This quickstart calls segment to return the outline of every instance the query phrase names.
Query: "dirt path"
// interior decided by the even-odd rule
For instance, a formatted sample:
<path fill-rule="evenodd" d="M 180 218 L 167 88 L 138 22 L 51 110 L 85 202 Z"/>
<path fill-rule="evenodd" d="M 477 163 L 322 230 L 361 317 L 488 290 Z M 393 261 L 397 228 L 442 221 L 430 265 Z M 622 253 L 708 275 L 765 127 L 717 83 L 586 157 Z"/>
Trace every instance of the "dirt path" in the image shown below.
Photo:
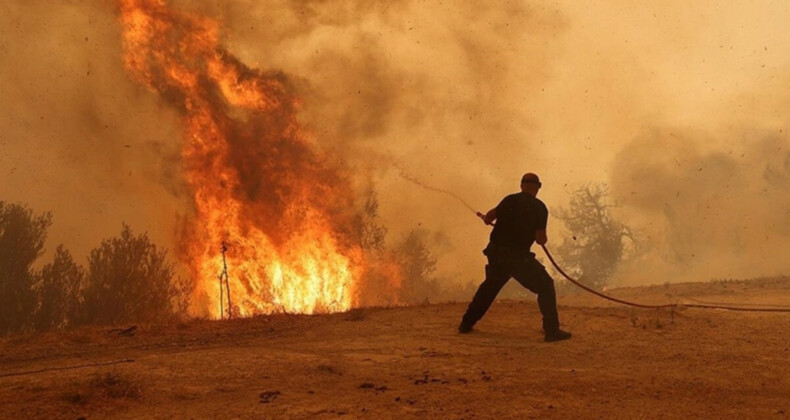
<path fill-rule="evenodd" d="M 561 306 L 562 324 L 575 334 L 573 340 L 557 343 L 543 343 L 537 307 L 531 302 L 498 301 L 472 334 L 460 335 L 454 331 L 465 304 L 449 304 L 407 308 L 359 310 L 350 313 L 316 317 L 279 316 L 222 322 L 194 322 L 174 327 L 141 327 L 131 338 L 95 328 L 1 340 L 0 374 L 129 359 L 131 363 L 0 377 L 0 418 L 405 418 L 723 418 L 787 418 L 790 411 L 790 314 L 762 314 L 691 310 L 657 312 L 617 307 L 588 307 L 577 297 L 572 307 Z"/>

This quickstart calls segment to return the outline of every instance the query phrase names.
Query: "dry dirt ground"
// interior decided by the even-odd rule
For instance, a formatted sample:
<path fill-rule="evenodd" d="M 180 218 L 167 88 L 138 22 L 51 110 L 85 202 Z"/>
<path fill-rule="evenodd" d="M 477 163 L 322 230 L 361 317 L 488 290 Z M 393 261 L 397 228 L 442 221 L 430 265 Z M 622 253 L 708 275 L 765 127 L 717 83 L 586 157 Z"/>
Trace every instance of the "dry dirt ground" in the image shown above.
<path fill-rule="evenodd" d="M 781 419 L 790 417 L 790 313 L 750 313 L 692 309 L 643 310 L 611 305 L 587 294 L 560 297 L 562 325 L 575 334 L 569 342 L 543 343 L 535 302 L 497 301 L 472 334 L 459 335 L 455 328 L 466 305 L 462 303 L 383 309 L 362 309 L 343 314 L 312 316 L 281 315 L 220 322 L 196 321 L 174 326 L 139 326 L 133 336 L 98 328 L 6 338 L 0 341 L 0 418 L 32 419 L 174 418 L 178 419 L 351 418 L 523 419 L 528 418 L 718 419 L 723 418 Z M 650 302 L 695 300 L 760 304 L 771 301 L 790 306 L 790 279 L 767 279 L 756 281 L 689 284 L 613 290 L 613 295 Z"/>

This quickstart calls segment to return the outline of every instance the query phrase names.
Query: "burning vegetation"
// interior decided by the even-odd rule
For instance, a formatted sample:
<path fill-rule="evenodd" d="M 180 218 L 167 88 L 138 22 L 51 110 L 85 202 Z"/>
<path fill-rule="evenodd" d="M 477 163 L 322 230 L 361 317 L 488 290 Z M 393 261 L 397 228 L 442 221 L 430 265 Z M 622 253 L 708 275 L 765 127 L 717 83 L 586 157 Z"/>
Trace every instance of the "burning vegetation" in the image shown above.
<path fill-rule="evenodd" d="M 177 253 L 196 283 L 191 313 L 213 317 L 279 312 L 310 313 L 344 311 L 359 305 L 365 278 L 375 271 L 392 290 L 400 284 L 398 266 L 374 267 L 375 249 L 365 246 L 365 203 L 356 192 L 346 167 L 321 151 L 298 117 L 299 100 L 287 76 L 278 72 L 264 72 L 245 66 L 219 43 L 219 28 L 213 20 L 168 8 L 163 0 L 122 0 L 120 4 L 125 66 L 132 77 L 154 91 L 183 114 L 182 159 L 193 208 L 181 230 Z M 221 310 L 218 276 L 223 270 L 222 243 L 228 244 L 227 261 L 232 306 Z"/>
<path fill-rule="evenodd" d="M 372 305 L 405 304 L 470 297 L 474 290 L 454 290 L 479 283 L 484 232 L 468 214 L 454 210 L 430 188 L 415 192 L 386 162 L 409 158 L 407 169 L 432 185 L 448 186 L 476 205 L 490 205 L 511 177 L 529 165 L 552 179 L 542 196 L 566 232 L 549 233 L 561 263 L 593 287 L 786 273 L 790 166 L 784 96 L 774 94 L 786 78 L 778 63 L 767 83 L 750 91 L 720 83 L 707 100 L 733 103 L 744 120 L 731 124 L 730 109 L 704 108 L 692 119 L 686 110 L 697 106 L 694 78 L 678 83 L 674 74 L 714 75 L 705 71 L 680 71 L 640 51 L 653 51 L 652 44 L 632 43 L 621 66 L 611 67 L 622 39 L 638 39 L 627 31 L 598 37 L 590 21 L 605 22 L 603 14 L 579 15 L 573 5 L 542 10 L 527 4 L 484 7 L 458 2 L 349 5 L 345 2 L 187 2 L 156 0 L 115 0 L 116 10 L 88 0 L 54 7 L 33 2 L 12 2 L 0 16 L 10 36 L 0 76 L 11 105 L 2 125 L 7 180 L 0 198 L 0 244 L 0 251 L 1 331 L 44 329 L 87 323 L 152 322 L 173 314 L 215 318 L 277 312 L 325 313 Z M 716 54 L 720 62 L 748 56 L 752 67 L 765 58 L 783 57 L 779 38 L 760 56 L 745 53 L 747 47 L 682 49 L 688 54 Z M 161 270 L 121 270 L 133 249 L 144 249 Z M 78 257 L 90 254 L 82 267 L 62 245 L 45 254 L 43 237 L 54 219 L 53 240 L 67 243 Z M 688 28 L 688 33 L 707 40 L 719 28 L 711 21 Z M 131 234 L 139 227 L 172 250 L 167 257 L 145 237 Z M 11 202 L 32 202 L 37 210 L 57 209 L 53 219 Z M 450 264 L 437 264 L 434 249 L 455 253 Z M 561 207 L 562 184 L 572 197 L 567 211 Z M 644 67 L 660 72 L 654 81 L 643 76 Z M 382 188 L 381 220 L 374 188 Z M 123 222 L 128 223 L 119 237 L 107 239 Z M 208 13 L 180 11 L 178 4 Z M 613 48 L 614 55 L 588 53 Z M 660 48 L 675 55 L 677 44 Z M 380 220 L 398 237 L 393 242 Z M 169 236 L 177 212 L 175 239 Z M 673 79 L 669 89 L 656 81 Z M 418 222 L 432 232 L 412 228 Z"/>
<path fill-rule="evenodd" d="M 179 220 L 173 254 L 151 243 L 147 233 L 135 235 L 126 223 L 119 237 L 108 238 L 90 252 L 86 268 L 76 262 L 63 244 L 57 247 L 53 261 L 38 269 L 35 262 L 42 256 L 52 216 L 49 212 L 38 215 L 25 205 L 0 202 L 0 243 L 14 244 L 0 249 L 0 270 L 14 274 L 0 278 L 0 287 L 8 303 L 0 311 L 0 333 L 61 328 L 89 324 L 115 324 L 135 322 L 160 322 L 188 315 L 213 319 L 279 312 L 311 314 L 346 311 L 359 306 L 407 304 L 426 301 L 440 293 L 434 276 L 436 260 L 424 231 L 413 231 L 400 242 L 385 245 L 386 229 L 378 223 L 378 201 L 373 191 L 355 184 L 356 175 L 344 163 L 322 149 L 299 118 L 300 101 L 289 78 L 281 72 L 250 69 L 220 44 L 218 24 L 201 15 L 170 9 L 163 0 L 120 0 L 118 4 L 122 29 L 123 63 L 128 74 L 179 112 L 181 119 L 181 151 L 178 166 L 187 188 L 189 207 Z M 174 264 L 168 255 L 174 255 L 181 264 Z"/>

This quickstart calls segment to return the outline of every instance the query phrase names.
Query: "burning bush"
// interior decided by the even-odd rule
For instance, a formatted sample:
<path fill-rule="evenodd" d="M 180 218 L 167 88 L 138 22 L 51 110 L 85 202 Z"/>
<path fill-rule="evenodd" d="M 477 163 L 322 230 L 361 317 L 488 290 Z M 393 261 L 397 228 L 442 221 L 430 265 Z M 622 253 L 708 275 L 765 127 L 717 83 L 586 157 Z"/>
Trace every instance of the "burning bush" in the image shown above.
<path fill-rule="evenodd" d="M 379 257 L 383 231 L 368 223 L 358 205 L 364 200 L 355 187 L 351 171 L 344 162 L 322 149 L 299 117 L 301 102 L 290 76 L 276 70 L 265 71 L 247 66 L 223 45 L 220 24 L 201 14 L 173 9 L 159 0 L 120 0 L 119 7 L 126 70 L 132 78 L 156 93 L 180 114 L 183 125 L 181 152 L 191 207 L 176 245 L 176 253 L 187 269 L 195 287 L 190 308 L 193 315 L 216 318 L 224 316 L 217 287 L 217 276 L 228 267 L 228 288 L 233 297 L 233 315 L 247 316 L 271 312 L 314 313 L 345 311 L 360 304 L 360 296 L 366 293 L 365 278 L 375 278 L 386 286 L 400 283 L 395 277 L 398 270 Z M 227 244 L 227 252 L 220 253 L 221 244 Z M 355 232 L 351 226 L 364 228 Z"/>
<path fill-rule="evenodd" d="M 87 269 L 75 262 L 70 252 L 62 245 L 57 246 L 53 260 L 35 272 L 31 267 L 42 253 L 47 229 L 51 223 L 51 214 L 36 215 L 24 205 L 10 205 L 0 202 L 0 260 L 2 296 L 0 334 L 20 331 L 32 327 L 40 331 L 79 325 L 167 321 L 186 314 L 192 296 L 193 281 L 176 276 L 173 264 L 168 260 L 167 252 L 151 242 L 146 233 L 136 235 L 128 225 L 123 225 L 120 235 L 105 240 L 89 253 Z M 423 303 L 440 296 L 439 282 L 433 275 L 436 269 L 436 257 L 431 247 L 433 239 L 428 231 L 421 229 L 411 230 L 394 247 L 385 243 L 386 229 L 378 223 L 376 195 L 371 194 L 364 204 L 356 224 L 349 227 L 367 255 L 367 270 L 356 293 L 359 305 L 367 306 Z"/>

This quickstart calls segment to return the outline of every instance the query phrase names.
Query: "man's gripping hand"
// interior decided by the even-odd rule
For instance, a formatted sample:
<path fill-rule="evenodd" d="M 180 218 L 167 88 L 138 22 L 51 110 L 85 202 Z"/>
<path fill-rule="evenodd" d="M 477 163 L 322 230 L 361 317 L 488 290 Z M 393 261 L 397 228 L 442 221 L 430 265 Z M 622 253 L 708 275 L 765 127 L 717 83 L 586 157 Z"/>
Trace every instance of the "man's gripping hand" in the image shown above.
<path fill-rule="evenodd" d="M 496 219 L 495 213 L 492 209 L 492 211 L 490 211 L 486 214 L 480 213 L 482 212 L 477 212 L 476 215 L 481 218 L 486 225 L 493 225 L 494 220 Z"/>

